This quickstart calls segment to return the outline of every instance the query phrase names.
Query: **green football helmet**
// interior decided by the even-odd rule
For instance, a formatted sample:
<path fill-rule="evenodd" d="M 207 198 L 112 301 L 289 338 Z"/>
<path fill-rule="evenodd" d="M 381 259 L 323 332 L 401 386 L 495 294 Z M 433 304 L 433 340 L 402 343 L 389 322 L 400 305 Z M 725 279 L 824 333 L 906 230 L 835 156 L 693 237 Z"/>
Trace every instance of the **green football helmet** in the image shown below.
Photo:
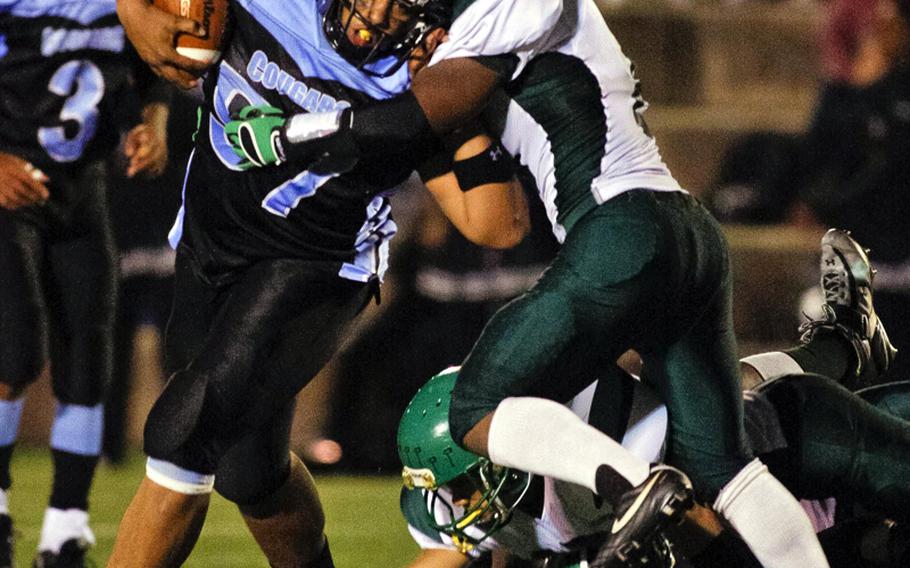
<path fill-rule="evenodd" d="M 495 533 L 509 522 L 512 512 L 526 492 L 530 483 L 530 474 L 494 464 L 485 458 L 461 448 L 452 438 L 449 428 L 450 398 L 460 367 L 451 367 L 430 379 L 414 396 L 400 421 L 397 438 L 399 455 L 403 465 L 403 481 L 408 490 L 424 490 L 425 512 L 431 525 L 435 530 L 449 535 L 464 553 Z M 438 504 L 448 510 L 451 522 L 439 524 L 434 513 Z M 458 499 L 447 496 L 456 493 L 463 495 L 469 504 L 463 507 L 454 503 Z M 475 527 L 474 536 L 465 533 L 469 527 Z"/>

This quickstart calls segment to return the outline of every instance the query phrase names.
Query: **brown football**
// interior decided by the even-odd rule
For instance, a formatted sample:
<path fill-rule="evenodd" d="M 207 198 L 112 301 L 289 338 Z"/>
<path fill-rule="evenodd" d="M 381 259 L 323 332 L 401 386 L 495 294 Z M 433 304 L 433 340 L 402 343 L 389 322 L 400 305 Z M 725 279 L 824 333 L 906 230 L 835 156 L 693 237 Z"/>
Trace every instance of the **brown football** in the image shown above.
<path fill-rule="evenodd" d="M 177 50 L 180 54 L 193 59 L 207 63 L 214 63 L 220 58 L 229 15 L 229 0 L 153 0 L 154 6 L 167 12 L 185 18 L 194 20 L 202 25 L 206 32 L 204 37 L 198 37 L 185 34 L 179 35 L 177 39 Z"/>

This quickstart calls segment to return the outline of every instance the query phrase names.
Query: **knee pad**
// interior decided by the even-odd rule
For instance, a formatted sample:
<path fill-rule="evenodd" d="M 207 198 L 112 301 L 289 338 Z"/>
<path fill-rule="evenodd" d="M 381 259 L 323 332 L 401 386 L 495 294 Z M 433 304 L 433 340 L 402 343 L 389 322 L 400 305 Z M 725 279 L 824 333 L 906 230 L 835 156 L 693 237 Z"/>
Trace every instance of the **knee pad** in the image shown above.
<path fill-rule="evenodd" d="M 144 448 L 147 455 L 160 459 L 165 459 L 178 453 L 198 428 L 202 414 L 208 382 L 206 375 L 183 370 L 174 374 L 153 406 L 147 418 L 144 433 Z"/>
<path fill-rule="evenodd" d="M 198 473 L 181 467 L 172 463 L 150 457 L 147 461 L 146 470 L 147 477 L 157 484 L 178 493 L 189 495 L 195 495 L 211 493 L 213 489 L 215 479 L 214 475 Z"/>

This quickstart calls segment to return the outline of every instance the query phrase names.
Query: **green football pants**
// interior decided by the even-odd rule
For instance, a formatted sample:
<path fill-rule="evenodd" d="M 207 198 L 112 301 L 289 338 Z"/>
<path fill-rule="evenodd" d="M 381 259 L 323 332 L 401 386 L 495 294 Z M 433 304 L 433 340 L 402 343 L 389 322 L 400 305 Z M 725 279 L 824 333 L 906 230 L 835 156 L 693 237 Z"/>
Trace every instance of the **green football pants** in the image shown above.
<path fill-rule="evenodd" d="M 832 497 L 845 497 L 896 520 L 910 521 L 910 421 L 910 382 L 892 383 L 860 391 L 857 396 L 830 379 L 817 375 L 806 374 L 789 376 L 771 382 L 764 391 L 777 409 L 789 445 L 782 455 L 767 460 L 775 474 L 799 497 L 811 499 Z"/>
<path fill-rule="evenodd" d="M 693 198 L 684 194 L 636 190 L 616 197 L 588 213 L 573 227 L 556 259 L 533 288 L 495 313 L 462 367 L 453 393 L 450 420 L 454 439 L 459 440 L 506 397 L 537 396 L 564 402 L 574 396 L 628 349 L 636 349 L 644 360 L 644 377 L 660 392 L 669 410 L 668 461 L 688 472 L 702 498 L 711 499 L 747 463 L 749 457 L 744 441 L 742 401 L 731 313 L 731 282 L 727 246 L 716 220 Z"/>

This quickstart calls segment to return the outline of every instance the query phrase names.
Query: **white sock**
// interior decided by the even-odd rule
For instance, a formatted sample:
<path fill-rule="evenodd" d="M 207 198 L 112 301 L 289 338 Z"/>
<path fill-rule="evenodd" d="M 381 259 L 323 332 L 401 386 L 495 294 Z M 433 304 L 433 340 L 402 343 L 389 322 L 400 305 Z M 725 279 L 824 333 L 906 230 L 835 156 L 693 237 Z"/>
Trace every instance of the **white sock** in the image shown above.
<path fill-rule="evenodd" d="M 0 489 L 0 514 L 5 515 L 9 515 L 9 511 L 8 498 L 7 491 Z"/>
<path fill-rule="evenodd" d="M 582 485 L 596 492 L 595 475 L 599 465 L 607 464 L 634 485 L 640 485 L 650 473 L 650 464 L 632 454 L 618 443 L 586 423 L 565 406 L 546 399 L 526 397 L 514 397 L 503 400 L 494 413 L 489 432 L 488 449 L 490 460 L 497 464 Z"/>
<path fill-rule="evenodd" d="M 753 355 L 741 359 L 740 361 L 752 367 L 761 376 L 764 381 L 768 381 L 783 376 L 793 374 L 800 374 L 804 372 L 803 368 L 791 357 L 788 354 L 778 351 Z"/>
<path fill-rule="evenodd" d="M 762 566 L 768 568 L 828 568 L 828 563 L 810 522 L 804 511 L 795 498 L 777 479 L 772 476 L 765 465 L 756 458 L 740 471 L 721 491 L 714 504 L 714 509 L 729 521 L 749 547 Z"/>
<path fill-rule="evenodd" d="M 69 509 L 63 510 L 55 508 L 49 508 L 45 511 L 38 551 L 50 551 L 57 554 L 65 541 L 77 539 L 82 547 L 87 548 L 95 544 L 95 537 L 88 524 L 88 513 L 80 509 Z"/>

